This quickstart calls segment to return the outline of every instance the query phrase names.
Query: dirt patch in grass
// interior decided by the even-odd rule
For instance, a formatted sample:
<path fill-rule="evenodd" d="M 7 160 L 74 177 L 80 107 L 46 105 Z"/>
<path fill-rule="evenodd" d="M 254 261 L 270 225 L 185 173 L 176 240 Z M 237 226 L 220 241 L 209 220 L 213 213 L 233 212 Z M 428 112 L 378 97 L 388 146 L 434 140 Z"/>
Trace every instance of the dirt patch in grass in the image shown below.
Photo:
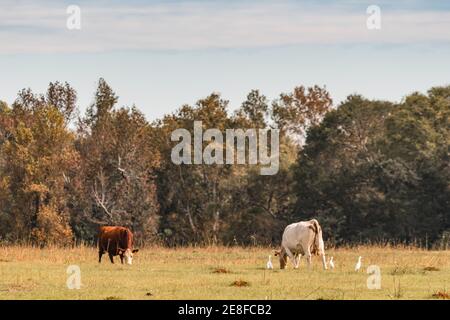
<path fill-rule="evenodd" d="M 389 273 L 392 275 L 400 275 L 413 274 L 417 273 L 411 268 L 406 266 L 395 266 L 395 268 Z"/>
<path fill-rule="evenodd" d="M 448 292 L 442 291 L 437 291 L 436 293 L 432 294 L 432 297 L 438 299 L 443 299 L 447 300 L 450 299 L 450 294 Z"/>
<path fill-rule="evenodd" d="M 16 284 L 8 286 L 6 289 L 1 290 L 1 291 L 5 291 L 10 293 L 19 292 L 27 292 L 32 291 L 35 287 L 36 286 L 32 283 L 28 284 Z"/>
<path fill-rule="evenodd" d="M 11 260 L 4 259 L 0 259 L 0 262 L 11 262 Z"/>
<path fill-rule="evenodd" d="M 215 268 L 212 272 L 212 273 L 219 274 L 227 274 L 232 272 L 224 268 Z"/>
<path fill-rule="evenodd" d="M 237 280 L 233 282 L 229 285 L 231 286 L 238 287 L 246 287 L 250 286 L 250 283 L 246 281 L 242 280 Z"/>
<path fill-rule="evenodd" d="M 335 300 L 337 299 L 333 297 L 325 297 L 321 296 L 315 299 L 319 301 Z"/>
<path fill-rule="evenodd" d="M 440 271 L 440 269 L 435 267 L 427 267 L 423 268 L 423 271 Z"/>
<path fill-rule="evenodd" d="M 109 296 L 105 298 L 103 299 L 105 300 L 122 300 L 122 298 L 115 296 Z"/>

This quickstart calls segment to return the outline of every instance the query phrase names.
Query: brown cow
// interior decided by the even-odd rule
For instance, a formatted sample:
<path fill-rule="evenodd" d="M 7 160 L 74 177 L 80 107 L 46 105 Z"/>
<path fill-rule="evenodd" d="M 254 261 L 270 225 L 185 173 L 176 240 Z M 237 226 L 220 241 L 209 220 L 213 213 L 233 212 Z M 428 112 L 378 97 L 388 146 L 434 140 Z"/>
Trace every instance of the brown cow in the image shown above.
<path fill-rule="evenodd" d="M 113 257 L 119 255 L 123 265 L 124 256 L 127 264 L 131 265 L 132 261 L 133 253 L 138 252 L 138 248 L 133 250 L 133 235 L 130 229 L 124 227 L 114 226 L 102 226 L 99 230 L 98 242 L 99 250 L 99 264 L 101 261 L 102 255 L 107 252 L 112 263 L 114 264 Z"/>

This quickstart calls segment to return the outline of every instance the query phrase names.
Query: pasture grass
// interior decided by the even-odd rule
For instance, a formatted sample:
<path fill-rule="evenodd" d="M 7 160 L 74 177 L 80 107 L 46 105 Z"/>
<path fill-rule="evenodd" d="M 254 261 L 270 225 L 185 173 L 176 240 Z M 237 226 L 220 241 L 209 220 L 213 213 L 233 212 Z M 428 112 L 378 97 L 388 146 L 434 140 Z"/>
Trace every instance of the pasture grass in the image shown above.
<path fill-rule="evenodd" d="M 365 246 L 327 250 L 327 258 L 334 256 L 335 270 L 322 270 L 319 257 L 313 257 L 313 268 L 308 270 L 304 258 L 300 264 L 300 268 L 295 271 L 289 263 L 286 270 L 280 270 L 278 261 L 274 260 L 274 270 L 265 270 L 268 254 L 273 254 L 273 249 L 260 247 L 191 247 L 179 248 L 147 247 L 140 250 L 135 256 L 132 266 L 120 265 L 120 259 L 116 256 L 114 265 L 110 263 L 108 257 L 104 255 L 101 265 L 97 261 L 97 250 L 91 247 L 81 246 L 68 249 L 54 247 L 42 249 L 25 246 L 0 246 L 0 299 L 98 299 L 102 300 L 131 299 L 326 299 L 448 299 L 450 292 L 450 251 L 428 251 L 411 247 Z M 381 269 L 381 289 L 369 290 L 366 283 L 369 276 L 366 272 L 368 265 L 378 265 Z M 68 276 L 66 270 L 69 265 L 79 265 L 81 272 L 81 289 L 68 289 L 66 283 Z M 354 265 L 361 254 L 363 264 L 360 272 L 354 272 Z"/>

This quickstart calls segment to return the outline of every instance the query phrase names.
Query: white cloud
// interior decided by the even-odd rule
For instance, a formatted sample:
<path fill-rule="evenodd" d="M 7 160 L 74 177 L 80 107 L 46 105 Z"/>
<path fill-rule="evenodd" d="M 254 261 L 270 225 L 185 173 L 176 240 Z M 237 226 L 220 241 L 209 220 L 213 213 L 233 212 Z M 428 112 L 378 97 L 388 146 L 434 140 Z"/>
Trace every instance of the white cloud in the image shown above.
<path fill-rule="evenodd" d="M 384 11 L 381 5 L 382 29 L 375 31 L 367 30 L 366 23 L 367 15 L 364 8 L 359 5 L 360 12 L 336 6 L 304 6 L 290 2 L 248 2 L 228 5 L 218 2 L 203 2 L 161 3 L 126 5 L 103 2 L 103 5 L 86 3 L 80 5 L 82 12 L 82 27 L 80 31 L 66 29 L 66 5 L 56 2 L 48 2 L 38 5 L 30 1 L 25 1 L 17 5 L 13 2 L 4 2 L 0 8 L 0 53 L 12 54 L 16 53 L 95 52 L 118 50 L 185 50 L 211 48 L 237 48 L 307 44 L 388 43 L 450 42 L 450 11 Z"/>

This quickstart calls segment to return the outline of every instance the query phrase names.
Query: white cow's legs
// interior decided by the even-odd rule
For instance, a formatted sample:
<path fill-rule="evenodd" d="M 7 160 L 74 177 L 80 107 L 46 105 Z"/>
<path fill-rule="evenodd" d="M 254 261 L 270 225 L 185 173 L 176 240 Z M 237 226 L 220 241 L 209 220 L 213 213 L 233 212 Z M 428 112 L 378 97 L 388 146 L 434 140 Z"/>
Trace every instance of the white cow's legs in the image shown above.
<path fill-rule="evenodd" d="M 295 258 L 293 254 L 292 253 L 289 248 L 285 248 L 285 250 L 290 259 L 293 264 L 293 265 L 295 269 Z"/>
<path fill-rule="evenodd" d="M 285 251 L 289 258 L 292 262 L 293 266 L 294 269 L 298 269 L 300 264 L 300 260 L 302 256 L 301 254 L 296 254 L 295 256 L 289 248 L 284 248 Z M 308 266 L 308 270 L 312 268 L 312 255 L 310 251 L 307 251 L 305 254 Z M 324 271 L 325 270 L 329 269 L 328 268 L 325 254 L 321 254 L 321 257 Z"/>
<path fill-rule="evenodd" d="M 311 264 L 312 266 L 311 262 L 311 258 L 312 256 L 309 250 L 308 250 L 306 254 L 306 256 L 308 264 L 308 269 L 311 269 Z"/>
<path fill-rule="evenodd" d="M 296 258 L 295 265 L 295 269 L 298 269 L 300 261 L 301 256 L 299 253 Z"/>
<path fill-rule="evenodd" d="M 327 266 L 325 254 L 323 254 L 322 257 L 322 261 L 324 270 L 327 270 Z"/>

